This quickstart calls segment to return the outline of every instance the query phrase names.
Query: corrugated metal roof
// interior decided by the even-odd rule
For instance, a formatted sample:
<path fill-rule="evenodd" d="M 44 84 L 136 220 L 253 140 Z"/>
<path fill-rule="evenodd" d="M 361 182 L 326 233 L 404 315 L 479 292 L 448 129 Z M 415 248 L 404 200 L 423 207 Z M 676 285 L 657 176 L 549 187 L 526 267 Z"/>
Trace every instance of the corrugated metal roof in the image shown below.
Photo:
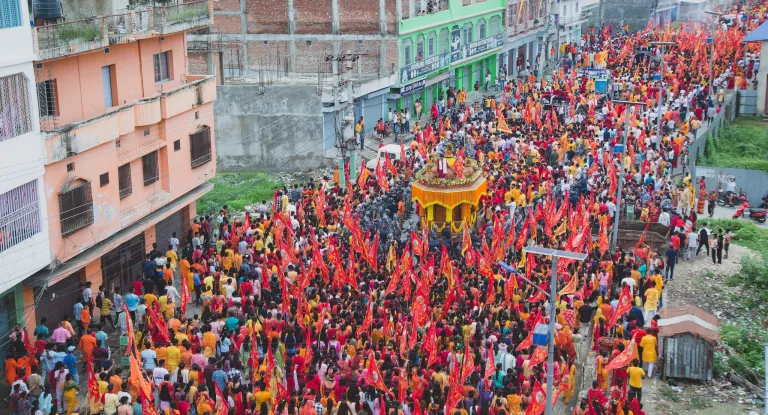
<path fill-rule="evenodd" d="M 768 21 L 766 21 L 753 31 L 747 35 L 744 39 L 745 42 L 749 42 L 758 41 L 768 40 Z"/>
<path fill-rule="evenodd" d="M 668 308 L 662 309 L 659 313 L 662 319 L 659 322 L 659 335 L 663 337 L 668 337 L 683 333 L 691 333 L 699 336 L 713 344 L 718 342 L 720 338 L 719 333 L 719 322 L 717 318 L 697 307 L 688 305 Z"/>

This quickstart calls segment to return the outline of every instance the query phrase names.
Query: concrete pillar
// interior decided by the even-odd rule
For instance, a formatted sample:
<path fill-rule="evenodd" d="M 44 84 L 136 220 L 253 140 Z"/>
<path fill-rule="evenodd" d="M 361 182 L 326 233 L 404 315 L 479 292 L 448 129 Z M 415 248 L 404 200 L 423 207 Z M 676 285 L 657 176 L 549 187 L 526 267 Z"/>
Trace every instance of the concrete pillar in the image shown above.
<path fill-rule="evenodd" d="M 518 46 L 515 46 L 512 50 L 512 68 L 510 68 L 510 71 L 515 78 L 518 74 L 517 66 L 518 52 L 519 54 Z"/>
<path fill-rule="evenodd" d="M 768 78 L 768 65 L 761 64 L 758 71 L 756 75 L 758 82 L 757 91 L 757 95 L 756 110 L 758 115 L 764 114 L 766 110 L 766 81 Z M 761 48 L 761 52 L 768 51 L 768 41 L 762 41 Z"/>
<path fill-rule="evenodd" d="M 379 0 L 379 24 L 380 30 L 379 28 L 381 35 L 386 34 L 387 30 L 386 21 L 386 0 Z"/>
<path fill-rule="evenodd" d="M 399 23 L 401 20 L 402 22 L 402 0 L 395 0 L 396 10 L 396 23 L 400 24 Z"/>
<path fill-rule="evenodd" d="M 333 34 L 339 34 L 339 9 L 338 0 L 331 0 L 331 9 L 332 31 Z"/>
<path fill-rule="evenodd" d="M 289 33 L 294 35 L 295 31 L 295 15 L 294 0 L 288 0 L 288 13 Z"/>
<path fill-rule="evenodd" d="M 241 30 L 240 34 L 242 47 L 242 54 L 244 63 L 244 67 L 243 67 L 245 74 L 249 73 L 248 49 L 247 46 L 247 32 L 248 34 L 247 25 L 247 0 L 240 0 L 240 18 Z M 224 68 L 222 64 L 222 84 L 224 83 L 223 80 L 225 76 L 224 72 Z"/>
<path fill-rule="evenodd" d="M 34 334 L 34 329 L 37 325 L 37 321 L 35 311 L 35 301 L 33 288 L 29 287 L 22 287 L 20 283 L 14 293 L 15 298 L 14 298 L 16 313 L 16 321 L 19 323 L 26 321 L 25 329 L 30 337 Z"/>

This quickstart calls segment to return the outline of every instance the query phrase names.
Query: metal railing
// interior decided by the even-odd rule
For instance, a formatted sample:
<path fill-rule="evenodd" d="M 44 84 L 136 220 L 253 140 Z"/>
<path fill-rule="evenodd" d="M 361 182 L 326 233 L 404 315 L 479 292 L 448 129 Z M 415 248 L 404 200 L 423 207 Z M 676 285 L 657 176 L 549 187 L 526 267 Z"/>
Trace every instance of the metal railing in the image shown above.
<path fill-rule="evenodd" d="M 97 15 L 97 17 L 51 25 L 39 26 L 35 28 L 38 51 L 42 59 L 49 59 L 75 53 L 99 48 L 105 46 L 105 37 L 106 31 L 104 25 L 104 18 Z"/>
<path fill-rule="evenodd" d="M 150 8 L 115 15 L 105 16 L 104 21 L 109 38 L 111 44 L 120 43 L 124 41 L 128 35 L 146 33 L 152 29 L 152 9 Z"/>
<path fill-rule="evenodd" d="M 185 30 L 191 28 L 208 25 L 210 22 L 209 5 L 207 0 L 201 0 L 192 2 L 184 3 L 168 6 L 157 6 L 152 8 L 155 29 L 162 33 L 167 33 L 180 30 Z"/>

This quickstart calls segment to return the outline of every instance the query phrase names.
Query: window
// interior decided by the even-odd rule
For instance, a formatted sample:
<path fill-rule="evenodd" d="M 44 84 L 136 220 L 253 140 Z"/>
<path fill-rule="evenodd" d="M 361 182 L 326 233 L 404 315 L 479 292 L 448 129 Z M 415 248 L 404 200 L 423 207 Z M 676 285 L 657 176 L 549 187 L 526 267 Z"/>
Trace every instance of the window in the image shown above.
<path fill-rule="evenodd" d="M 479 35 L 479 39 L 484 39 L 487 37 L 486 34 L 487 30 L 486 29 L 486 25 L 484 21 L 480 21 L 479 24 L 479 30 L 478 28 Z"/>
<path fill-rule="evenodd" d="M 424 55 L 424 38 L 421 34 L 417 36 L 416 41 L 416 61 L 420 61 L 423 59 Z"/>
<path fill-rule="evenodd" d="M 27 79 L 22 73 L 0 77 L 0 141 L 12 138 L 28 132 L 32 130 Z"/>
<path fill-rule="evenodd" d="M 154 78 L 156 83 L 165 81 L 170 80 L 170 52 L 166 51 L 158 54 L 155 54 L 153 58 L 154 66 Z"/>
<path fill-rule="evenodd" d="M 16 27 L 21 26 L 22 22 L 22 13 L 20 5 L 20 0 L 0 0 L 0 29 Z"/>
<path fill-rule="evenodd" d="M 120 200 L 132 194 L 131 168 L 130 163 L 128 163 L 123 165 L 118 168 L 119 192 Z"/>
<path fill-rule="evenodd" d="M 37 84 L 40 118 L 45 118 L 54 117 L 57 113 L 56 81 L 57 80 L 47 80 Z"/>
<path fill-rule="evenodd" d="M 22 185 L 0 195 L 0 252 L 5 250 L 33 236 L 41 231 L 39 207 L 37 187 L 37 181 L 35 180 Z"/>
<path fill-rule="evenodd" d="M 412 53 L 412 41 L 409 39 L 404 39 L 403 42 L 403 59 L 404 65 L 409 65 L 411 64 L 413 60 Z"/>
<path fill-rule="evenodd" d="M 464 45 L 467 45 L 473 41 L 473 28 L 471 24 L 467 23 L 462 28 L 464 40 Z"/>
<path fill-rule="evenodd" d="M 194 114 L 194 119 L 197 120 L 199 119 L 199 111 L 195 111 Z"/>
<path fill-rule="evenodd" d="M 159 178 L 158 153 L 155 151 L 142 157 L 142 161 L 144 184 L 146 186 L 156 182 Z"/>
<path fill-rule="evenodd" d="M 434 33 L 430 33 L 428 38 L 427 49 L 427 56 L 430 57 L 435 55 L 435 45 L 436 39 Z"/>
<path fill-rule="evenodd" d="M 174 146 L 174 151 L 179 151 L 181 148 L 180 140 L 175 140 L 173 144 Z"/>
<path fill-rule="evenodd" d="M 143 134 L 145 136 L 149 136 L 150 132 L 150 130 L 151 129 L 148 128 L 144 129 Z"/>
<path fill-rule="evenodd" d="M 62 236 L 70 235 L 78 230 L 93 224 L 94 220 L 91 184 L 87 182 L 71 188 L 66 192 L 59 194 L 60 216 L 61 228 Z"/>
<path fill-rule="evenodd" d="M 71 162 L 67 164 L 66 167 L 67 172 L 71 172 L 74 171 L 75 167 L 74 162 Z"/>
<path fill-rule="evenodd" d="M 191 168 L 195 168 L 198 167 L 212 160 L 211 147 L 210 127 L 204 126 L 195 132 L 196 133 L 190 135 Z"/>
<path fill-rule="evenodd" d="M 100 187 L 103 187 L 109 184 L 109 174 L 108 172 L 100 175 Z"/>

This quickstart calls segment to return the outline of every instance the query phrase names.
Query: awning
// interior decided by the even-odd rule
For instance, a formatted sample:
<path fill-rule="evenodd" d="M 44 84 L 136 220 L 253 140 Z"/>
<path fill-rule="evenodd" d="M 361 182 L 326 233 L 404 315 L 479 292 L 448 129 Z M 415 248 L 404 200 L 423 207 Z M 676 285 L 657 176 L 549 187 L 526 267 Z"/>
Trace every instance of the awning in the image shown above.
<path fill-rule="evenodd" d="M 451 73 L 446 72 L 439 75 L 426 79 L 425 88 L 435 84 L 449 78 Z M 387 95 L 387 99 L 398 99 L 411 94 L 401 95 L 398 93 L 394 93 L 396 94 L 391 94 Z M 397 87 L 398 91 L 399 91 L 400 87 Z M 417 82 L 413 81 L 411 82 Z"/>
<path fill-rule="evenodd" d="M 768 21 L 766 21 L 753 31 L 744 38 L 744 42 L 748 42 L 768 40 Z"/>

